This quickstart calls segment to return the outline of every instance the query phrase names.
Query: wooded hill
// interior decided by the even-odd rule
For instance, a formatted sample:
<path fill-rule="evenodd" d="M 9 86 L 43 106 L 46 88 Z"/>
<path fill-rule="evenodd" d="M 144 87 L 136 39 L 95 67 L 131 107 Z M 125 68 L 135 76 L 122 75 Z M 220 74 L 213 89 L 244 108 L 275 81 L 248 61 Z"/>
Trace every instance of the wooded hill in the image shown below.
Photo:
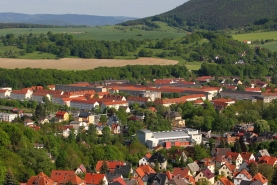
<path fill-rule="evenodd" d="M 277 0 L 242 0 L 244 1 L 238 0 L 191 0 L 172 10 L 162 14 L 151 17 L 146 18 L 122 23 L 122 25 L 131 25 L 144 24 L 150 21 L 160 21 L 167 22 L 171 26 L 187 28 L 205 29 L 212 30 L 231 28 L 243 27 L 246 25 L 254 23 L 257 20 L 274 17 L 277 15 L 276 11 L 277 7 Z"/>

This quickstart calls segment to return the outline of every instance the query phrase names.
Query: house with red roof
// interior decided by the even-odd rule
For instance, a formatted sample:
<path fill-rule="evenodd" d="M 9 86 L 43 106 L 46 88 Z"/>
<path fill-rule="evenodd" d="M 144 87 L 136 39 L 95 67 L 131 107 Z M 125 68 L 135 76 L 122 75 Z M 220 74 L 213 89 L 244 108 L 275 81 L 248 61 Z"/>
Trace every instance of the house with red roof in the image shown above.
<path fill-rule="evenodd" d="M 240 153 L 242 158 L 243 158 L 244 161 L 255 161 L 255 156 L 250 152 L 242 152 Z"/>
<path fill-rule="evenodd" d="M 141 106 L 142 105 L 146 105 L 148 101 L 149 103 L 150 99 L 149 97 L 142 97 L 134 96 L 130 96 L 128 97 L 127 98 L 127 102 L 130 104 L 137 103 Z"/>
<path fill-rule="evenodd" d="M 263 184 L 261 185 L 267 185 L 268 183 L 268 179 L 261 174 L 259 173 L 258 173 L 253 177 L 253 181 L 259 181 Z"/>
<path fill-rule="evenodd" d="M 53 181 L 57 183 L 63 180 L 67 175 L 71 175 L 75 174 L 75 171 L 71 170 L 52 170 L 51 175 L 52 176 L 50 176 Z"/>
<path fill-rule="evenodd" d="M 229 106 L 235 103 L 235 100 L 229 99 L 219 98 L 221 99 L 215 99 L 211 101 L 210 102 L 214 105 L 215 109 L 220 111 Z"/>
<path fill-rule="evenodd" d="M 206 181 L 208 181 L 212 184 L 214 184 L 214 174 L 207 168 L 208 169 L 204 169 L 199 172 L 195 177 L 195 182 Z"/>
<path fill-rule="evenodd" d="M 199 99 L 206 100 L 206 96 L 203 94 L 193 94 L 195 95 L 191 95 L 183 96 L 179 98 L 163 99 L 157 99 L 153 102 L 156 104 L 158 104 L 168 107 L 173 104 L 186 103 L 184 102 L 191 101 L 195 101 Z"/>
<path fill-rule="evenodd" d="M 33 184 L 38 185 L 56 185 L 56 182 L 55 182 L 50 178 L 42 172 L 40 172 L 37 176 L 33 176 L 27 181 L 26 185 L 35 185 Z"/>
<path fill-rule="evenodd" d="M 228 162 L 225 162 L 218 171 L 219 171 L 219 175 L 225 175 L 223 176 L 233 178 L 234 173 L 236 169 L 236 165 L 233 165 Z"/>
<path fill-rule="evenodd" d="M 174 177 L 179 175 L 181 178 L 184 178 L 188 176 L 192 176 L 191 172 L 190 174 L 190 169 L 187 167 L 183 168 L 179 168 L 175 167 L 173 170 L 173 173 L 172 174 Z"/>
<path fill-rule="evenodd" d="M 225 177 L 222 177 L 218 179 L 215 183 L 217 185 L 234 185 L 234 183 L 229 180 L 229 179 Z"/>
<path fill-rule="evenodd" d="M 149 153 L 145 154 L 146 155 L 142 157 L 139 161 L 139 166 L 144 165 L 148 165 L 149 164 L 148 161 L 152 155 L 152 154 L 148 152 Z"/>
<path fill-rule="evenodd" d="M 102 99 L 112 100 L 117 101 L 126 101 L 126 98 L 125 97 L 120 95 L 107 94 L 103 96 Z"/>
<path fill-rule="evenodd" d="M 62 111 L 60 110 L 56 112 L 56 120 L 59 122 L 68 121 L 69 119 L 69 115 L 66 111 Z"/>
<path fill-rule="evenodd" d="M 57 183 L 57 185 L 68 185 L 66 184 L 72 183 L 72 185 L 86 185 L 86 181 L 84 180 L 83 180 L 75 174 L 69 174 L 65 176 L 62 180 Z"/>
<path fill-rule="evenodd" d="M 226 156 L 230 161 L 235 161 L 236 167 L 236 169 L 239 169 L 241 164 L 243 163 L 243 158 L 242 158 L 240 153 L 232 152 L 228 152 L 227 151 Z"/>
<path fill-rule="evenodd" d="M 114 170 L 115 170 L 117 166 L 122 166 L 126 165 L 126 163 L 122 161 L 98 161 L 96 165 L 95 170 L 97 173 L 100 173 L 103 163 L 106 162 L 107 165 L 110 172 L 114 172 Z"/>
<path fill-rule="evenodd" d="M 215 77 L 209 76 L 203 76 L 199 77 L 195 80 L 201 83 L 209 82 L 215 79 Z"/>
<path fill-rule="evenodd" d="M 101 107 L 102 112 L 105 108 L 115 108 L 117 110 L 120 108 L 118 107 L 125 106 L 129 106 L 128 102 L 126 101 L 113 101 L 115 102 L 110 101 L 112 102 L 102 102 L 100 107 Z"/>
<path fill-rule="evenodd" d="M 268 156 L 264 156 L 259 159 L 258 164 L 267 164 L 274 167 L 277 163 L 277 158 L 275 157 Z"/>
<path fill-rule="evenodd" d="M 84 180 L 86 181 L 86 185 L 108 185 L 108 181 L 105 175 L 105 174 L 90 173 L 86 173 Z"/>
<path fill-rule="evenodd" d="M 12 90 L 11 95 L 10 93 L 10 98 L 13 99 L 15 99 L 21 101 L 26 100 L 30 100 L 32 97 L 33 91 L 29 89 L 25 89 L 23 90 Z"/>
<path fill-rule="evenodd" d="M 109 184 L 112 185 L 126 185 L 126 183 L 123 179 L 122 177 L 116 177 L 118 178 L 113 179 L 111 183 Z"/>
<path fill-rule="evenodd" d="M 135 176 L 137 176 L 143 179 L 146 175 L 155 174 L 156 174 L 155 170 L 151 167 L 148 165 L 142 165 L 138 167 L 135 171 Z"/>
<path fill-rule="evenodd" d="M 0 98 L 10 98 L 10 95 L 11 93 L 13 91 L 7 88 L 0 88 Z"/>
<path fill-rule="evenodd" d="M 75 171 L 75 175 L 76 174 L 86 173 L 86 169 L 84 165 L 82 164 L 79 166 L 78 167 Z"/>
<path fill-rule="evenodd" d="M 234 174 L 234 184 L 236 185 L 240 185 L 240 184 L 242 180 L 247 181 L 252 181 L 252 177 L 245 168 L 244 170 L 243 168 L 243 170 L 239 172 Z"/>

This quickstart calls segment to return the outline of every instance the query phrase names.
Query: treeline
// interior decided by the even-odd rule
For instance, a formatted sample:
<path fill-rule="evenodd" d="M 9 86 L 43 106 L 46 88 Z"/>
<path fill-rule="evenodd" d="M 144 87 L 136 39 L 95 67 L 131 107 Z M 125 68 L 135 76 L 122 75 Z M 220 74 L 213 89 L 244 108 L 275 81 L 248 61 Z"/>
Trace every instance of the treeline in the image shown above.
<path fill-rule="evenodd" d="M 159 21 L 166 22 L 169 26 L 180 27 L 189 30 L 195 30 L 199 29 L 214 30 L 232 28 L 244 27 L 257 20 L 265 18 L 270 18 L 275 16 L 275 11 L 277 7 L 277 4 L 275 0 L 259 1 L 261 0 L 243 0 L 245 1 L 234 0 L 230 1 L 226 0 L 220 1 L 192 0 L 187 2 L 180 6 L 172 10 L 162 14 L 147 18 L 143 19 L 135 20 L 122 23 L 122 25 L 126 25 L 130 26 L 144 23 L 150 21 Z"/>
<path fill-rule="evenodd" d="M 110 79 L 127 79 L 134 83 L 141 83 L 145 80 L 150 80 L 158 78 L 175 77 L 187 77 L 189 74 L 187 68 L 184 66 L 175 65 L 161 66 L 159 65 L 147 66 L 131 65 L 133 66 L 115 67 L 100 67 L 93 70 L 68 71 L 52 69 L 33 69 L 29 68 L 21 69 L 6 69 L 0 68 L 0 72 L 1 76 L 0 81 L 1 86 L 4 87 L 8 86 L 13 88 L 18 89 L 26 87 L 30 87 L 36 85 L 46 86 L 52 84 L 67 84 L 79 82 L 83 81 L 92 82 Z"/>
<path fill-rule="evenodd" d="M 113 58 L 116 56 L 127 56 L 128 52 L 132 52 L 136 51 L 138 47 L 142 44 L 142 41 L 138 41 L 133 39 L 125 40 L 121 40 L 120 42 L 110 41 L 105 41 L 83 40 L 74 40 L 72 35 L 62 34 L 53 34 L 52 32 L 48 32 L 46 36 L 42 34 L 38 36 L 31 34 L 27 35 L 23 35 L 16 37 L 12 34 L 8 34 L 4 37 L 2 37 L 2 41 L 4 45 L 9 46 L 13 46 L 15 45 L 29 53 L 36 51 L 46 52 L 54 54 L 62 58 L 69 56 L 76 56 L 82 58 Z"/>
<path fill-rule="evenodd" d="M 58 28 L 75 27 L 87 27 L 86 25 L 82 25 L 76 26 L 73 25 L 67 26 L 49 25 L 36 24 L 22 23 L 0 23 L 0 29 L 11 28 Z"/>

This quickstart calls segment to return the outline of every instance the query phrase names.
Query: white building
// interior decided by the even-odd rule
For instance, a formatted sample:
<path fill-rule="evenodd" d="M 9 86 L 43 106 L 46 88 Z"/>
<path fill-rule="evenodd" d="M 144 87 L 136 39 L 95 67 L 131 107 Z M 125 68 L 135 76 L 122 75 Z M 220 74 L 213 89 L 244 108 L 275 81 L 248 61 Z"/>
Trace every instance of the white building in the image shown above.
<path fill-rule="evenodd" d="M 252 180 L 252 176 L 248 173 L 246 169 L 243 169 L 242 171 L 237 174 L 234 178 L 234 184 L 236 185 L 240 185 L 240 184 L 242 180 L 246 181 L 250 181 Z"/>
<path fill-rule="evenodd" d="M 128 106 L 128 102 L 126 101 L 117 101 L 113 102 L 102 102 L 101 107 L 102 112 L 105 108 L 115 108 L 117 110 L 120 108 L 118 107 L 124 106 Z"/>
<path fill-rule="evenodd" d="M 2 113 L 0 113 L 0 118 L 1 122 L 11 122 L 17 117 L 19 116 L 16 114 Z"/>
<path fill-rule="evenodd" d="M 32 100 L 42 103 L 43 101 L 43 97 L 47 97 L 50 101 L 51 99 L 51 98 L 50 94 L 42 92 L 34 92 L 32 95 Z"/>
<path fill-rule="evenodd" d="M 187 129 L 173 131 L 153 132 L 149 130 L 138 130 L 136 134 L 137 134 L 139 140 L 142 144 L 146 144 L 149 148 L 151 148 L 155 147 L 160 144 L 161 145 L 166 142 L 169 141 L 189 141 L 192 143 L 201 144 L 202 142 L 202 135 L 198 130 L 186 128 Z"/>
<path fill-rule="evenodd" d="M 0 98 L 10 98 L 10 95 L 12 91 L 11 88 L 1 88 L 0 91 Z"/>
<path fill-rule="evenodd" d="M 32 91 L 29 89 L 25 90 L 27 89 L 23 90 L 12 90 L 11 95 L 10 93 L 10 98 L 13 99 L 20 100 L 18 101 L 26 100 L 30 100 L 32 97 L 33 91 Z"/>
<path fill-rule="evenodd" d="M 90 100 L 86 101 L 88 100 L 72 99 L 70 102 L 70 107 L 71 107 L 83 110 L 91 110 L 100 105 L 99 104 L 96 100 Z"/>

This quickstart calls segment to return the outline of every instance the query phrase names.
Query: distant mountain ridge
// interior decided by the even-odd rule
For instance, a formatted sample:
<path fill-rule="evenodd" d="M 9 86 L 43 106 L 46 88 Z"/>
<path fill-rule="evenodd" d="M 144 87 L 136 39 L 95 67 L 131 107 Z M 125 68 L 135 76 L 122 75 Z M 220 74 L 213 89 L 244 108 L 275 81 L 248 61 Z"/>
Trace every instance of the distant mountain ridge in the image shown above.
<path fill-rule="evenodd" d="M 71 25 L 82 25 L 93 26 L 112 25 L 120 23 L 127 21 L 136 19 L 136 18 L 120 16 L 99 16 L 91 15 L 69 14 L 34 14 L 34 15 L 18 13 L 0 13 L 0 23 L 26 23 L 33 24 L 54 25 L 60 26 Z"/>
<path fill-rule="evenodd" d="M 277 0 L 191 0 L 174 9 L 159 15 L 154 16 L 142 19 L 135 20 L 122 23 L 122 25 L 133 25 L 147 23 L 147 21 L 160 21 L 167 22 L 170 26 L 181 27 L 191 27 L 203 29 L 214 30 L 221 29 L 242 27 L 248 24 L 251 24 L 260 19 L 277 17 Z"/>

